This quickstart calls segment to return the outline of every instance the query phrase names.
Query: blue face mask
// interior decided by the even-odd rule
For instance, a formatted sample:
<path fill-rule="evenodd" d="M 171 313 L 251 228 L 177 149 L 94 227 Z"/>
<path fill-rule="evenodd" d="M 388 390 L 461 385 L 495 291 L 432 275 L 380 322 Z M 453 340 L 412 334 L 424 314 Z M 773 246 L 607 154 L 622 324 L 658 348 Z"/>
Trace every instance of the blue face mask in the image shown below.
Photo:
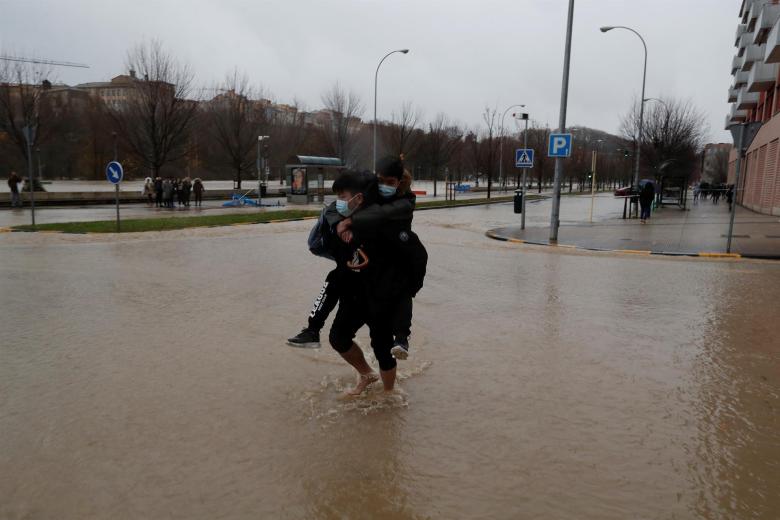
<path fill-rule="evenodd" d="M 354 195 L 351 199 L 347 200 L 336 200 L 336 209 L 338 213 L 344 217 L 348 217 L 355 211 L 349 207 L 349 203 L 358 195 Z"/>
<path fill-rule="evenodd" d="M 378 189 L 381 196 L 385 198 L 389 198 L 395 195 L 397 191 L 397 187 L 391 186 L 384 184 L 378 184 Z"/>

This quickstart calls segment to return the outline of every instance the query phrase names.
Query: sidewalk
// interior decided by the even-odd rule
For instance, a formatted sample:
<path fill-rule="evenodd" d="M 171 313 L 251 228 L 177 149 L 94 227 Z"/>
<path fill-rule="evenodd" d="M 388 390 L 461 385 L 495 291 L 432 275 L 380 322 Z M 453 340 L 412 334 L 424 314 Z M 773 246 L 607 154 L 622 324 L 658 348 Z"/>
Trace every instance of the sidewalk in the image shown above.
<path fill-rule="evenodd" d="M 702 253 L 726 253 L 729 222 L 728 204 L 722 200 L 717 206 L 708 200 L 693 206 L 689 200 L 689 209 L 685 211 L 669 206 L 657 209 L 646 225 L 635 219 L 622 220 L 622 201 L 603 195 L 597 198 L 599 206 L 609 205 L 608 215 L 601 214 L 599 219 L 592 224 L 588 223 L 587 205 L 578 205 L 577 215 L 568 214 L 559 228 L 558 244 L 593 250 L 617 250 L 659 254 L 684 255 L 698 255 Z M 780 217 L 763 215 L 738 207 L 735 221 L 731 252 L 749 257 L 780 258 Z M 522 231 L 518 225 L 489 230 L 488 234 L 491 238 L 549 245 L 549 227 L 528 227 Z"/>

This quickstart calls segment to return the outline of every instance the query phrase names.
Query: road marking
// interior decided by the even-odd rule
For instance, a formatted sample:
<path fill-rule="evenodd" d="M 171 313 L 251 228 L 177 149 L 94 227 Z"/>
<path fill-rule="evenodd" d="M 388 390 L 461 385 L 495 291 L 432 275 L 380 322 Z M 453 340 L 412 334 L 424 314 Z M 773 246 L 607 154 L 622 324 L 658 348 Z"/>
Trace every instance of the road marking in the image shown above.
<path fill-rule="evenodd" d="M 637 250 L 623 249 L 619 249 L 617 250 L 613 250 L 620 253 L 645 255 L 649 255 L 653 252 L 646 250 Z"/>
<path fill-rule="evenodd" d="M 735 253 L 728 253 L 706 252 L 698 252 L 698 256 L 704 257 L 715 258 L 742 258 L 741 254 Z"/>

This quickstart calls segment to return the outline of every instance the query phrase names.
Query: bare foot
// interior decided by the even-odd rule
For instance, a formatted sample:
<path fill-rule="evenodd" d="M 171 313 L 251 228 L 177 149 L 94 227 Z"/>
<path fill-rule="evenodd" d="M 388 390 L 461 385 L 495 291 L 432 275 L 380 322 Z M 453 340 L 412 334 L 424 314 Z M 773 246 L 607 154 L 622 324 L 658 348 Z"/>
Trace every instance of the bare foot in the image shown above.
<path fill-rule="evenodd" d="M 347 392 L 347 395 L 352 396 L 358 396 L 362 394 L 368 387 L 379 379 L 378 375 L 373 372 L 365 374 L 360 374 L 356 386 L 351 390 Z"/>

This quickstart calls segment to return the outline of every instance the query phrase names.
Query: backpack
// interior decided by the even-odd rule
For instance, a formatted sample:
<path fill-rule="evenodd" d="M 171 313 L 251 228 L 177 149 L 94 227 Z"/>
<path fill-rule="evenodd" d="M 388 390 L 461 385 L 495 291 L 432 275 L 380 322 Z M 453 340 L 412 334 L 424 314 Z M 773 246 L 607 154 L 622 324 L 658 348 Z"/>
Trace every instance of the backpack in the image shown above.
<path fill-rule="evenodd" d="M 309 233 L 307 244 L 309 249 L 312 254 L 335 261 L 335 259 L 329 251 L 328 246 L 328 234 L 322 232 L 328 225 L 325 219 L 325 212 L 327 208 L 322 210 L 322 211 L 317 221 Z"/>

